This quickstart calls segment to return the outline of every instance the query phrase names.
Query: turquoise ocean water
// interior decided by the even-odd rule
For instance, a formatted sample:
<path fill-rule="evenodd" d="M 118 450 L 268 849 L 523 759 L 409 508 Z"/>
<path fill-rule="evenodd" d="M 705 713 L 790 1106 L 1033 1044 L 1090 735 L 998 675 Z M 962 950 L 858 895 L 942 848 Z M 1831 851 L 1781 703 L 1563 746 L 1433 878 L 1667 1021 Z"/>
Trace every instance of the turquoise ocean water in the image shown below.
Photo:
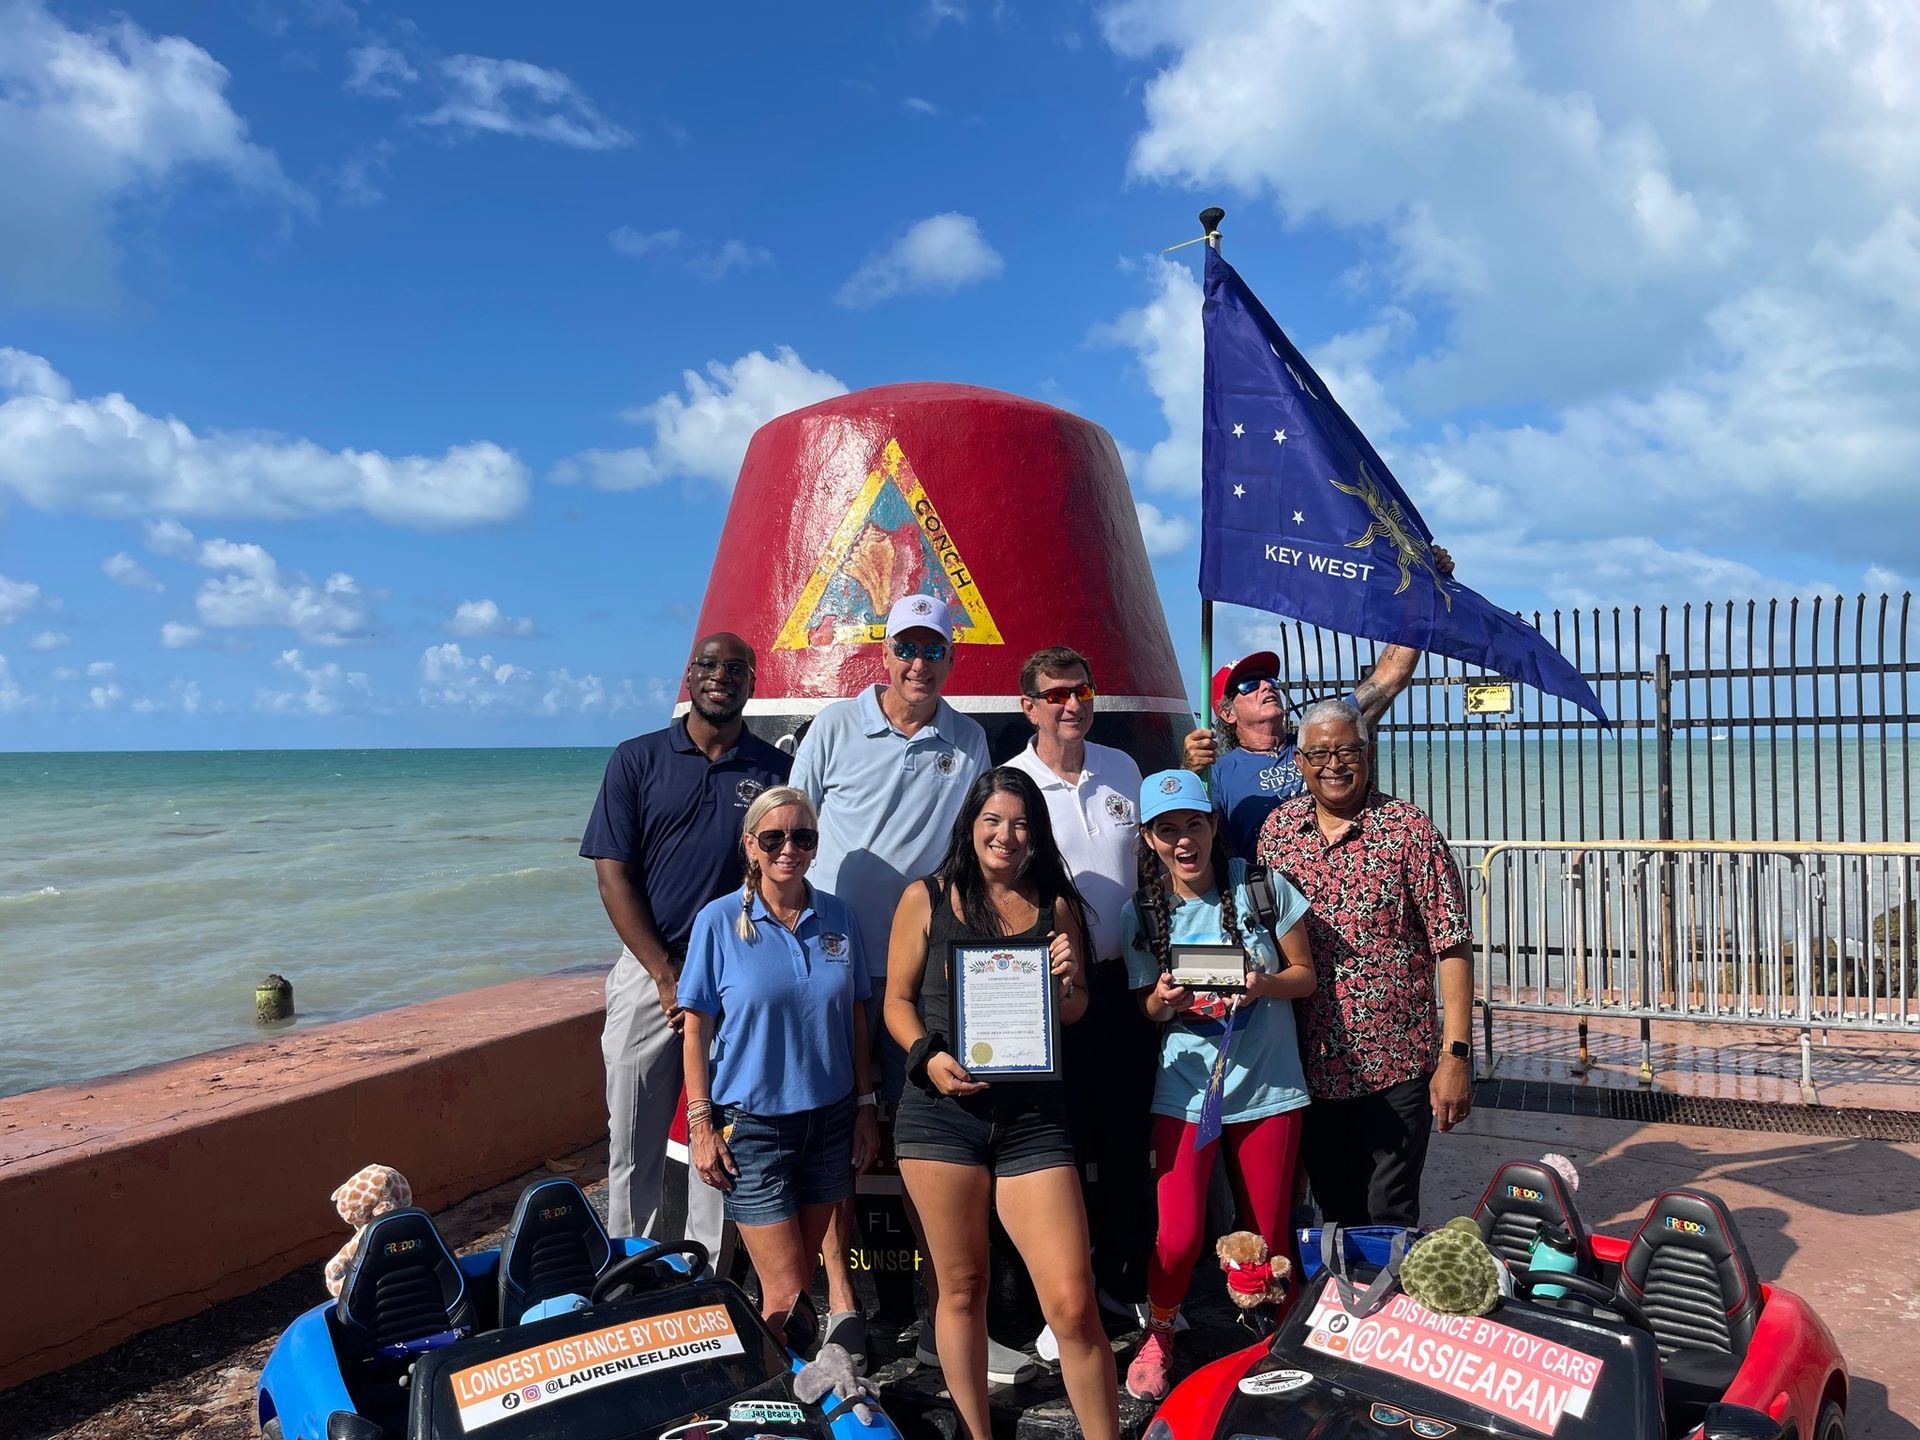
<path fill-rule="evenodd" d="M 293 980 L 301 1024 L 317 1023 L 615 956 L 618 948 L 577 845 L 608 753 L 603 748 L 0 755 L 0 1095 L 97 1075 L 255 1038 L 253 985 L 270 970 Z M 1557 743 L 1496 748 L 1404 746 L 1381 770 L 1382 785 L 1424 806 L 1453 838 L 1650 836 L 1657 795 L 1652 742 Z M 1676 748 L 1675 805 L 1678 832 L 1741 838 L 1792 833 L 1796 814 L 1805 838 L 1898 839 L 1913 832 L 1913 758 L 1898 740 L 1749 743 L 1698 738 Z"/>
<path fill-rule="evenodd" d="M 101 1074 L 255 1038 L 253 985 L 271 970 L 292 980 L 302 1024 L 335 1019 L 614 956 L 619 949 L 596 895 L 591 864 L 576 854 L 607 751 L 511 749 L 0 755 L 0 1089 L 0 1095 Z"/>

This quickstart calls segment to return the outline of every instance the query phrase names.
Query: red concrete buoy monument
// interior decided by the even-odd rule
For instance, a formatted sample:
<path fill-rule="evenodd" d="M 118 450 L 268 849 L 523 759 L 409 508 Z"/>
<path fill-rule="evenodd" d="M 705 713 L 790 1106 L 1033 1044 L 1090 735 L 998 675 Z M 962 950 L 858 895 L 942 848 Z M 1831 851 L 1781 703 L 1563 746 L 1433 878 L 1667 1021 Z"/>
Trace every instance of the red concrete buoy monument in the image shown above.
<path fill-rule="evenodd" d="M 986 727 L 996 759 L 1012 754 L 1031 732 L 1018 706 L 1018 669 L 1029 654 L 1047 644 L 1068 644 L 1089 657 L 1100 695 L 1093 739 L 1129 750 L 1145 771 L 1175 760 L 1177 740 L 1194 725 L 1115 443 L 1101 427 L 1055 407 L 999 391 L 945 383 L 910 383 L 866 389 L 783 415 L 760 427 L 749 444 L 722 533 L 696 633 L 737 632 L 758 650 L 756 693 L 746 716 L 753 731 L 777 743 L 792 736 L 826 704 L 884 679 L 880 655 L 884 617 L 894 598 L 913 593 L 935 594 L 954 608 L 957 659 L 944 696 Z"/>

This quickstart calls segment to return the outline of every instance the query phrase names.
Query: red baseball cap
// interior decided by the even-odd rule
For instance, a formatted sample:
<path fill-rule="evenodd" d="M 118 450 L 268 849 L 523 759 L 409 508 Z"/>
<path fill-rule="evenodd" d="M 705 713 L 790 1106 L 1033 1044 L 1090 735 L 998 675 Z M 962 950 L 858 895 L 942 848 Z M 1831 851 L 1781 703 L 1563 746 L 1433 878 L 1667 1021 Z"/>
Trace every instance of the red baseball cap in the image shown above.
<path fill-rule="evenodd" d="M 1223 704 L 1230 686 L 1249 674 L 1278 677 L 1281 672 L 1281 662 L 1276 653 L 1268 651 L 1258 651 L 1248 655 L 1230 665 L 1217 670 L 1212 679 L 1212 705 L 1217 710 Z"/>

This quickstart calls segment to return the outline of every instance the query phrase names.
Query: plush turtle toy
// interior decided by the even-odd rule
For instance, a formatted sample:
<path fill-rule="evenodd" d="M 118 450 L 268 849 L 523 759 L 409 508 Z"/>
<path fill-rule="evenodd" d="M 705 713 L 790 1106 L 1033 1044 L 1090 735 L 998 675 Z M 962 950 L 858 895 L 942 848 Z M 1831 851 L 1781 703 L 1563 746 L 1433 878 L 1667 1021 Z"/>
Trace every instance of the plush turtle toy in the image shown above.
<path fill-rule="evenodd" d="M 1499 1300 L 1501 1264 L 1484 1242 L 1474 1219 L 1458 1216 L 1413 1244 L 1407 1251 L 1400 1269 L 1400 1285 L 1407 1295 L 1430 1310 L 1443 1314 L 1485 1315 Z"/>

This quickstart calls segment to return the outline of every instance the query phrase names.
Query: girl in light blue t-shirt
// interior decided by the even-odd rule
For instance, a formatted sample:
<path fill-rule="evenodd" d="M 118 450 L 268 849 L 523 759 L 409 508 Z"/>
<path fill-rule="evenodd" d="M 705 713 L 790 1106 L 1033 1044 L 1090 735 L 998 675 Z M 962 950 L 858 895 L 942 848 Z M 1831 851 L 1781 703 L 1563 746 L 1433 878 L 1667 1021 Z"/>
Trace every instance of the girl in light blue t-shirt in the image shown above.
<path fill-rule="evenodd" d="M 1203 782 L 1189 771 L 1164 771 L 1146 778 L 1140 795 L 1142 890 L 1122 911 L 1124 953 L 1131 982 L 1148 1016 L 1165 1026 L 1152 1110 L 1159 1223 L 1149 1274 L 1150 1324 L 1126 1377 L 1130 1394 L 1155 1401 L 1167 1394 L 1174 1321 L 1202 1245 L 1207 1184 L 1218 1145 L 1223 1145 L 1243 1224 L 1259 1231 L 1276 1257 L 1292 1253 L 1287 1226 L 1306 1090 L 1295 1032 L 1293 1000 L 1314 993 L 1316 977 L 1302 921 L 1309 903 L 1283 876 L 1270 876 L 1275 912 L 1271 931 L 1259 923 L 1245 863 L 1231 857 Z M 1247 987 L 1244 996 L 1206 995 L 1173 984 L 1169 970 L 1171 946 L 1182 944 L 1236 944 L 1244 955 Z M 1219 1141 L 1196 1149 L 1197 1127 L 1209 1081 L 1228 1034 Z"/>

